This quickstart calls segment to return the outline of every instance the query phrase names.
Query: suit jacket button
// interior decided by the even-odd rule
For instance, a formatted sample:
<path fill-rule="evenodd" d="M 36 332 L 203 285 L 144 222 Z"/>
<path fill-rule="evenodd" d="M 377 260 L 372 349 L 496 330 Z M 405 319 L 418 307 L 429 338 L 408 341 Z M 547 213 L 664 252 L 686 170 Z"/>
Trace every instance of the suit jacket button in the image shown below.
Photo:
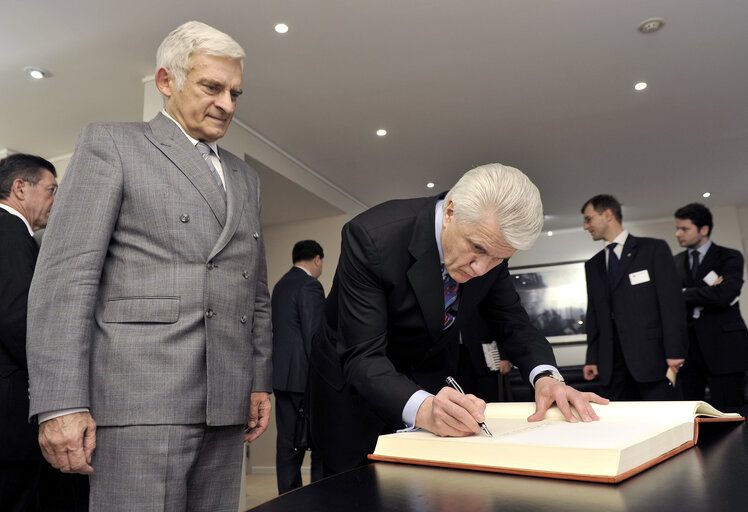
<path fill-rule="evenodd" d="M 182 223 L 186 223 L 189 222 L 190 218 L 190 217 L 188 214 L 184 213 L 180 215 L 180 220 Z"/>
<path fill-rule="evenodd" d="M 215 266 L 212 260 L 208 262 L 206 266 L 208 270 L 212 270 L 216 267 Z"/>
<path fill-rule="evenodd" d="M 246 269 L 242 271 L 242 274 L 245 279 L 249 279 L 249 273 Z"/>
<path fill-rule="evenodd" d="M 205 314 L 205 315 L 207 318 L 211 318 L 216 314 L 211 310 L 213 309 L 208 309 Z"/>
<path fill-rule="evenodd" d="M 243 325 L 244 324 L 247 322 L 247 315 L 242 315 L 240 319 L 240 321 Z"/>

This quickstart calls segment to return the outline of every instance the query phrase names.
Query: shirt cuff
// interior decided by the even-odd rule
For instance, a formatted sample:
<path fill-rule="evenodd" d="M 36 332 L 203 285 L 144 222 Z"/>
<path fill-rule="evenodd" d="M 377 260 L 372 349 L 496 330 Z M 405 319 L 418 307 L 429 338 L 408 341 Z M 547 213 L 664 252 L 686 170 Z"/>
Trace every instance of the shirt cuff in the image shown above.
<path fill-rule="evenodd" d="M 540 372 L 549 370 L 560 373 L 557 368 L 551 365 L 539 365 L 532 370 L 529 376 L 530 383 L 534 390 L 534 386 L 535 376 Z"/>
<path fill-rule="evenodd" d="M 49 420 L 65 415 L 81 412 L 89 412 L 89 408 L 74 408 L 70 409 L 66 409 L 55 411 L 40 413 L 37 415 L 38 423 L 41 424 Z"/>
<path fill-rule="evenodd" d="M 417 412 L 421 405 L 428 397 L 433 396 L 432 394 L 424 390 L 417 390 L 410 398 L 403 409 L 402 416 L 403 422 L 407 425 L 405 429 L 398 430 L 398 432 L 413 430 L 416 430 L 415 424 Z"/>

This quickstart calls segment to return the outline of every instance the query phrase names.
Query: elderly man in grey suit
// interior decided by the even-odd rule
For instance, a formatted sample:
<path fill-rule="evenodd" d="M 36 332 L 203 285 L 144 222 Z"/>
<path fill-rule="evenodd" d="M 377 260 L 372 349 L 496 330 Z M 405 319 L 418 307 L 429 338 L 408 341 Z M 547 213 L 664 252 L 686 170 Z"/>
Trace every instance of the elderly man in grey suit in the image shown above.
<path fill-rule="evenodd" d="M 215 145 L 229 127 L 241 89 L 244 51 L 231 37 L 200 22 L 187 22 L 168 35 L 158 50 L 155 83 L 164 97 L 164 110 L 148 123 L 91 124 L 84 129 L 57 196 L 57 207 L 49 222 L 29 298 L 28 354 L 30 374 L 30 417 L 38 417 L 40 445 L 47 460 L 62 471 L 90 474 L 92 511 L 210 510 L 235 512 L 238 506 L 243 439 L 252 442 L 266 429 L 270 413 L 272 339 L 264 246 L 260 222 L 260 188 L 257 174 L 240 159 Z"/>

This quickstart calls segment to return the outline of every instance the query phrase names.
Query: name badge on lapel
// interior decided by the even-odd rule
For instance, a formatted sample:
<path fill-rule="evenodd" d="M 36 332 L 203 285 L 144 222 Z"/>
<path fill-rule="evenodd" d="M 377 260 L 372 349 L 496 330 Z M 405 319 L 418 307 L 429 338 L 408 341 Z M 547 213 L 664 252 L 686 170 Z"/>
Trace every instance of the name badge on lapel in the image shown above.
<path fill-rule="evenodd" d="M 632 285 L 636 285 L 651 281 L 650 280 L 650 277 L 647 269 L 645 269 L 640 271 L 631 273 L 629 274 L 629 278 Z"/>

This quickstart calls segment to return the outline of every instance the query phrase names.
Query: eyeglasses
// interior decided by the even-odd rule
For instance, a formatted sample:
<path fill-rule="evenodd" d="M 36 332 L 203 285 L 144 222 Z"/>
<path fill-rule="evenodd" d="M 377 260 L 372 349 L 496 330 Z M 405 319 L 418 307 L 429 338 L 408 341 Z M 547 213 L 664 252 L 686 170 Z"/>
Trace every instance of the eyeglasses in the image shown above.
<path fill-rule="evenodd" d="M 45 188 L 49 196 L 55 196 L 58 189 L 58 185 L 52 185 Z M 36 182 L 28 180 L 22 180 L 30 184 L 35 187 L 39 184 Z"/>

